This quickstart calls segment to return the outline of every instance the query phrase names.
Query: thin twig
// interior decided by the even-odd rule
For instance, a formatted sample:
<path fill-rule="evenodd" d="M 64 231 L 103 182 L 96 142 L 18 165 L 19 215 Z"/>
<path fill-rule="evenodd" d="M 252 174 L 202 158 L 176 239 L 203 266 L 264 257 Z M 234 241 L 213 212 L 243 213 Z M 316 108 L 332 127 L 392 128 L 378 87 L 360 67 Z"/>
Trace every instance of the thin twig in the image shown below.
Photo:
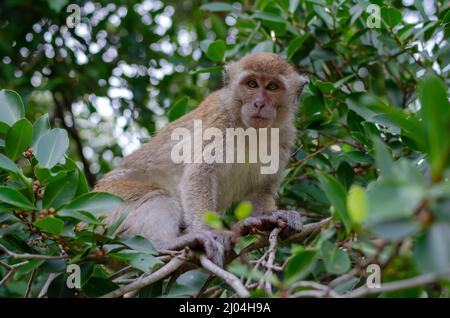
<path fill-rule="evenodd" d="M 53 260 L 68 259 L 71 257 L 67 255 L 51 256 L 47 255 L 33 254 L 25 253 L 21 254 L 10 251 L 4 246 L 0 243 L 0 250 L 2 251 L 8 256 L 15 259 L 24 259 L 28 260 L 32 259 L 43 260 Z"/>
<path fill-rule="evenodd" d="M 33 269 L 31 273 L 31 275 L 28 283 L 27 288 L 25 292 L 24 298 L 29 298 L 33 283 L 34 280 L 36 276 L 37 269 Z"/>
<path fill-rule="evenodd" d="M 46 296 L 48 291 L 48 289 L 50 285 L 61 273 L 50 273 L 50 274 L 47 279 L 47 281 L 46 281 L 38 295 L 38 298 L 42 298 Z"/>
<path fill-rule="evenodd" d="M 215 275 L 211 274 L 204 283 L 197 294 L 196 294 L 195 298 L 199 298 L 203 295 L 202 294 L 206 293 L 208 287 L 211 282 L 215 277 Z"/>
<path fill-rule="evenodd" d="M 232 287 L 240 297 L 245 298 L 249 297 L 250 295 L 249 291 L 245 288 L 241 281 L 234 275 L 231 273 L 226 271 L 215 264 L 211 261 L 204 255 L 200 255 L 199 259 L 202 266 L 209 271 L 218 277 L 222 279 Z"/>
<path fill-rule="evenodd" d="M 416 287 L 430 284 L 438 281 L 449 276 L 450 276 L 450 271 L 442 274 L 426 274 L 407 279 L 381 284 L 381 288 L 370 288 L 365 285 L 344 295 L 344 297 L 349 298 L 354 298 L 363 297 L 368 295 L 401 290 L 408 289 Z"/>
<path fill-rule="evenodd" d="M 136 280 L 130 284 L 115 290 L 101 297 L 103 298 L 115 298 L 120 297 L 132 291 L 140 289 L 160 280 L 165 278 L 171 274 L 181 266 L 185 263 L 186 259 L 183 254 L 183 256 L 176 256 L 172 258 L 169 262 L 154 272 L 150 274 L 141 277 Z"/>
<path fill-rule="evenodd" d="M 109 276 L 108 279 L 109 279 L 113 280 L 118 278 L 135 270 L 134 268 L 130 266 L 126 266 L 117 271 Z"/>
<path fill-rule="evenodd" d="M 1 262 L 1 265 L 5 267 L 9 270 L 8 272 L 3 278 L 0 282 L 0 286 L 5 285 L 14 274 L 16 271 L 16 270 L 25 265 L 28 264 L 28 261 L 24 261 L 16 264 L 11 265 L 4 262 Z"/>
<path fill-rule="evenodd" d="M 282 240 L 282 242 L 295 242 L 300 241 L 313 234 L 318 232 L 326 225 L 331 221 L 331 217 L 325 219 L 318 222 L 306 224 L 302 227 L 301 231 L 292 235 L 286 239 Z M 269 245 L 269 240 L 266 238 L 262 238 L 257 241 L 242 249 L 238 256 L 243 255 L 248 253 L 252 251 Z"/>
<path fill-rule="evenodd" d="M 269 250 L 268 248 L 267 270 L 263 279 L 266 292 L 270 294 L 272 291 L 272 287 L 270 282 L 270 278 L 272 274 L 272 267 L 274 264 L 275 257 L 277 244 L 278 242 L 278 237 L 281 230 L 280 228 L 277 228 L 273 229 L 269 236 Z"/>
<path fill-rule="evenodd" d="M 332 290 L 329 286 L 325 285 L 312 281 L 300 281 L 300 282 L 293 283 L 289 290 L 294 290 L 301 287 L 314 289 L 316 291 L 300 291 L 291 295 L 291 298 L 312 297 L 310 296 L 315 295 L 314 297 L 321 297 L 319 298 L 328 297 L 337 298 L 341 297 L 338 293 Z M 314 293 L 309 293 L 312 292 Z"/>

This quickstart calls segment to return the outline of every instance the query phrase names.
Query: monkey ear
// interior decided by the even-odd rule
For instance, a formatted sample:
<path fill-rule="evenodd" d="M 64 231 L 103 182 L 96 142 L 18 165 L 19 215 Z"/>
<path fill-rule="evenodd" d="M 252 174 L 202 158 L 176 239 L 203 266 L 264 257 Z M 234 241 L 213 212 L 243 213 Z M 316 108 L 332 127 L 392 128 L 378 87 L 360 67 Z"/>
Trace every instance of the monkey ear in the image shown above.
<path fill-rule="evenodd" d="M 308 77 L 304 75 L 298 74 L 298 80 L 297 93 L 297 97 L 300 97 L 301 94 L 305 85 L 309 83 L 309 81 Z"/>

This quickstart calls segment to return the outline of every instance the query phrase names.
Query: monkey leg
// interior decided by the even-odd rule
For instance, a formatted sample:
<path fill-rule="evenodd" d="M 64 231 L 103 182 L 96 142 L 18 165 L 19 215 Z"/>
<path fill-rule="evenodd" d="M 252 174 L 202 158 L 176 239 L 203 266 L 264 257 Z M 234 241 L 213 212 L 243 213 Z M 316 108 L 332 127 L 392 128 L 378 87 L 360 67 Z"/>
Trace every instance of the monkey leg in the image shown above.
<path fill-rule="evenodd" d="M 244 236 L 251 233 L 256 229 L 256 230 L 268 232 L 275 228 L 282 228 L 282 231 L 280 233 L 280 237 L 284 239 L 295 233 L 300 231 L 303 225 L 301 217 L 299 213 L 295 211 L 290 211 L 280 210 L 274 212 L 270 214 L 251 217 L 245 219 L 237 223 L 233 228 L 234 233 L 240 236 Z"/>
<path fill-rule="evenodd" d="M 132 197 L 128 198 L 128 205 L 120 209 L 110 212 L 107 216 L 107 223 L 111 224 L 120 217 L 121 213 L 128 211 L 128 214 L 118 230 L 119 235 L 140 235 L 149 239 L 157 249 L 161 249 L 165 247 L 167 243 L 176 240 L 180 235 L 180 227 L 182 223 L 182 210 L 177 200 L 173 199 L 165 192 L 161 190 L 148 191 L 145 195 L 139 195 L 136 199 Z"/>
<path fill-rule="evenodd" d="M 188 247 L 194 250 L 197 249 L 203 250 L 208 258 L 216 264 L 222 266 L 225 257 L 231 248 L 231 234 L 223 231 L 216 231 L 205 229 L 192 229 L 186 234 L 182 234 L 181 227 L 183 223 L 183 212 L 178 200 L 170 197 L 165 191 L 156 189 L 150 191 L 144 188 L 140 192 L 136 188 L 130 191 L 134 195 L 124 195 L 123 190 L 119 193 L 115 188 L 115 193 L 127 199 L 128 203 L 126 207 L 108 213 L 106 222 L 112 224 L 126 210 L 130 211 L 118 230 L 121 235 L 141 235 L 151 240 L 155 248 L 163 250 L 178 250 Z M 127 189 L 131 188 L 127 183 Z"/>

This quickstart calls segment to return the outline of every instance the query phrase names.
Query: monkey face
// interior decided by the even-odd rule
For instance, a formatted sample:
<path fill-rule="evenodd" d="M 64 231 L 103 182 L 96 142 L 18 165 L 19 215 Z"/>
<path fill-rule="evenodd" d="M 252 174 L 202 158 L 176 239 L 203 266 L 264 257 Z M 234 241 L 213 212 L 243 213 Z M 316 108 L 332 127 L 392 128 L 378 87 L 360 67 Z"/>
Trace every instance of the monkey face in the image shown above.
<path fill-rule="evenodd" d="M 250 72 L 242 77 L 239 83 L 239 98 L 241 102 L 241 118 L 244 124 L 248 127 L 259 128 L 270 127 L 276 118 L 279 107 L 283 104 L 286 93 L 286 89 L 282 81 L 277 76 L 261 73 Z"/>

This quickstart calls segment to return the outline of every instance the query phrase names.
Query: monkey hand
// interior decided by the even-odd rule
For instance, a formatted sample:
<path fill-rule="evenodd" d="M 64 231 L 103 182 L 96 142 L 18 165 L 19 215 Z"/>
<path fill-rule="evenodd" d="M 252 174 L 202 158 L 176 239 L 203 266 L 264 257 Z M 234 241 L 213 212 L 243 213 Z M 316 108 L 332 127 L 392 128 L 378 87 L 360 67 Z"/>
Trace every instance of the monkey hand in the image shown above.
<path fill-rule="evenodd" d="M 247 218 L 241 221 L 234 226 L 233 230 L 235 235 L 242 236 L 259 231 L 268 232 L 275 228 L 281 228 L 280 237 L 284 239 L 288 237 L 294 233 L 299 232 L 302 228 L 302 221 L 301 217 L 299 213 L 295 211 L 288 211 L 280 210 L 274 212 L 271 214 L 252 217 Z"/>

